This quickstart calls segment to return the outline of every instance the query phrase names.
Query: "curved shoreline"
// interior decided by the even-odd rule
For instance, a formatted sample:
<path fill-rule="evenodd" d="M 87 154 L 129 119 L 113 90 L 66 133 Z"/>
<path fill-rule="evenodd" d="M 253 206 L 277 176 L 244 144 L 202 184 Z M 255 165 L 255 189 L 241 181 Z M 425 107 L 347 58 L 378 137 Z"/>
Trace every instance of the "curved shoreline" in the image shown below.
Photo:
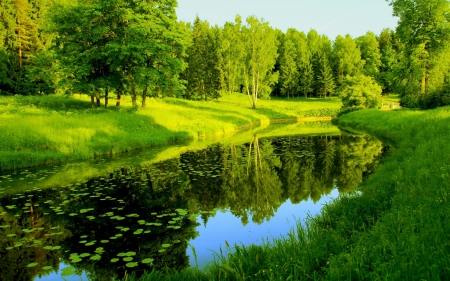
<path fill-rule="evenodd" d="M 245 253 L 245 259 L 240 259 L 233 253 L 222 257 L 203 271 L 192 268 L 174 274 L 170 280 L 216 280 L 220 274 L 226 275 L 225 280 L 233 280 L 233 273 L 243 273 L 247 276 L 255 276 L 265 271 L 282 280 L 310 280 L 311 275 L 320 280 L 376 280 L 380 279 L 399 280 L 448 280 L 450 276 L 448 255 L 450 247 L 449 239 L 450 231 L 450 191 L 450 106 L 428 111 L 394 111 L 364 110 L 342 115 L 335 121 L 338 125 L 380 136 L 395 143 L 397 150 L 382 160 L 383 164 L 362 184 L 360 193 L 340 197 L 330 204 L 325 205 L 320 215 L 310 218 L 305 222 L 298 222 L 297 229 L 287 236 L 276 238 L 261 246 L 235 246 L 239 253 Z M 154 276 L 159 272 L 150 272 L 147 276 Z"/>
<path fill-rule="evenodd" d="M 15 165 L 12 167 L 0 169 L 0 172 L 3 172 L 21 169 L 44 166 L 66 163 L 71 161 L 90 160 L 99 157 L 125 154 L 129 152 L 136 151 L 143 149 L 163 146 L 173 144 L 180 142 L 191 141 L 197 139 L 208 139 L 235 133 L 238 131 L 247 130 L 265 125 L 289 123 L 331 121 L 333 117 L 329 116 L 330 117 L 309 117 L 287 118 L 281 118 L 269 120 L 261 120 L 256 122 L 252 122 L 244 125 L 238 126 L 231 130 L 224 131 L 220 133 L 205 135 L 200 135 L 196 138 L 187 134 L 185 138 L 179 137 L 173 140 L 171 135 L 167 135 L 166 138 L 160 139 L 158 143 L 153 143 L 135 147 L 132 149 L 126 149 L 125 151 L 121 151 L 101 153 L 95 153 L 88 157 L 71 157 L 71 155 L 65 155 L 63 159 L 46 157 L 44 161 L 35 161 L 33 165 Z M 104 151 L 109 148 L 106 146 L 99 149 Z M 40 153 L 39 151 L 35 151 L 35 153 Z"/>

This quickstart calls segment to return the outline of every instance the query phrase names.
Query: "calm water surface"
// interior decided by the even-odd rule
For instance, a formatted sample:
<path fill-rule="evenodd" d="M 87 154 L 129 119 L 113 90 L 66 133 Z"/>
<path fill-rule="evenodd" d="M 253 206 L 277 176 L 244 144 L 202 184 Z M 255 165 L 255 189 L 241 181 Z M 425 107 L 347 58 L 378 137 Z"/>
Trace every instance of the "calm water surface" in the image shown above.
<path fill-rule="evenodd" d="M 225 244 L 260 244 L 265 239 L 277 238 L 286 234 L 309 214 L 313 215 L 319 212 L 324 203 L 344 192 L 353 192 L 363 178 L 375 169 L 384 150 L 381 142 L 369 136 L 344 134 L 335 136 L 290 136 L 260 139 L 256 134 L 242 144 L 212 144 L 202 149 L 184 152 L 173 158 L 137 165 L 134 158 L 157 159 L 160 151 L 156 150 L 129 157 L 112 160 L 103 159 L 87 164 L 83 162 L 50 168 L 26 170 L 0 175 L 0 280 L 86 280 L 88 275 L 93 280 L 105 280 L 122 277 L 127 272 L 169 268 L 180 270 L 189 266 L 204 267 Z"/>

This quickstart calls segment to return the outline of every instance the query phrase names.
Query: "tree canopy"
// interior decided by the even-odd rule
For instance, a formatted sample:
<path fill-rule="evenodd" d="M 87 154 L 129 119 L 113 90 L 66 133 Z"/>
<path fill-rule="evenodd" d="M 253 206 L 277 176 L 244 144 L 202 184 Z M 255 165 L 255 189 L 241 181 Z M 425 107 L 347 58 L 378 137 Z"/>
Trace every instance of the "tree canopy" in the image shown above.
<path fill-rule="evenodd" d="M 203 100 L 218 98 L 224 93 L 239 92 L 248 95 L 251 107 L 255 109 L 259 98 L 282 97 L 323 97 L 332 95 L 336 87 L 342 86 L 347 76 L 353 77 L 362 74 L 373 78 L 382 88 L 384 93 L 399 93 L 403 106 L 428 108 L 433 104 L 442 105 L 449 88 L 450 52 L 448 45 L 450 38 L 450 3 L 445 0 L 388 0 L 393 9 L 393 15 L 400 18 L 396 30 L 384 29 L 378 34 L 368 30 L 365 35 L 353 38 L 349 35 L 337 36 L 334 41 L 312 29 L 306 32 L 291 28 L 284 32 L 273 28 L 267 21 L 251 16 L 244 20 L 238 14 L 233 22 L 227 22 L 222 26 L 212 26 L 198 17 L 191 23 L 178 22 L 175 11 L 177 0 L 140 1 L 122 0 L 109 1 L 103 0 L 78 1 L 56 0 L 4 0 L 0 4 L 0 94 L 22 94 L 81 93 L 90 95 L 93 108 L 103 95 L 107 106 L 109 92 L 116 92 L 119 106 L 122 94 L 129 94 L 134 105 L 140 100 L 145 107 L 147 96 L 156 97 L 173 96 L 186 99 Z"/>

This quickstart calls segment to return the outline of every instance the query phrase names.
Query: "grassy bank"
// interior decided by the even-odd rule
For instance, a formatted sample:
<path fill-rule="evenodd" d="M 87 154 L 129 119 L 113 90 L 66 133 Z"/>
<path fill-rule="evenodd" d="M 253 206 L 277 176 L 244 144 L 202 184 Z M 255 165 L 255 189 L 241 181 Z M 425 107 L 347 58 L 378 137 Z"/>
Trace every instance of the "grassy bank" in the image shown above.
<path fill-rule="evenodd" d="M 234 130 L 238 127 L 256 122 L 268 123 L 274 119 L 335 115 L 341 106 L 339 99 L 301 99 L 260 101 L 258 110 L 250 110 L 246 95 L 236 95 L 226 96 L 217 101 L 197 102 L 169 98 L 163 99 L 150 99 L 145 109 L 134 109 L 128 100 L 123 100 L 120 108 L 116 108 L 114 99 L 110 100 L 111 107 L 90 109 L 90 100 L 85 96 L 62 96 L 28 97 L 19 96 L 11 97 L 0 97 L 0 170 L 10 169 L 62 162 L 75 159 L 88 159 L 99 155 L 120 153 L 144 147 L 160 145 L 182 140 L 189 140 L 211 135 L 223 134 Z"/>
<path fill-rule="evenodd" d="M 341 197 L 331 204 L 324 207 L 321 215 L 308 220 L 304 226 L 282 238 L 268 241 L 262 246 L 235 247 L 235 252 L 228 256 L 218 256 L 215 262 L 203 272 L 193 269 L 167 276 L 154 271 L 139 280 L 360 280 L 450 280 L 450 107 L 425 112 L 415 111 L 391 111 L 385 112 L 377 110 L 360 111 L 341 116 L 337 121 L 339 125 L 353 129 L 369 132 L 389 140 L 395 144 L 396 148 L 385 160 L 376 173 L 367 180 L 362 187 L 362 193 Z"/>

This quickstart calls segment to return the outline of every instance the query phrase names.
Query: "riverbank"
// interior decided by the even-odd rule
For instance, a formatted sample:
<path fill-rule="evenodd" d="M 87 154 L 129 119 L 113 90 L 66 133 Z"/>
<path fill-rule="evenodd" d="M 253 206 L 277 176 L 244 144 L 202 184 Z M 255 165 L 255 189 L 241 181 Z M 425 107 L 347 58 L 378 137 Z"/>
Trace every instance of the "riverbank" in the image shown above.
<path fill-rule="evenodd" d="M 199 102 L 170 98 L 148 100 L 146 108 L 133 108 L 129 100 L 123 100 L 120 107 L 111 106 L 107 108 L 102 107 L 91 109 L 89 97 L 76 95 L 67 97 L 57 95 L 40 97 L 0 96 L 0 170 L 5 170 L 60 163 L 70 160 L 89 159 L 102 155 L 112 155 L 142 148 L 163 145 L 185 140 L 192 140 L 231 132 L 242 126 L 268 124 L 273 120 L 335 116 L 342 104 L 338 98 L 322 99 L 260 100 L 258 110 L 251 110 L 246 95 L 234 94 L 215 101 Z M 110 104 L 115 104 L 116 100 L 110 99 Z"/>
<path fill-rule="evenodd" d="M 228 256 L 218 256 L 215 263 L 202 272 L 195 269 L 189 269 L 174 275 L 165 275 L 159 272 L 152 272 L 139 280 L 359 280 L 450 280 L 450 179 L 450 107 L 426 111 L 412 111 L 406 110 L 394 111 L 366 110 L 343 115 L 336 121 L 340 126 L 366 132 L 388 139 L 395 144 L 396 149 L 383 160 L 383 164 L 361 187 L 362 194 L 342 196 L 331 204 L 324 207 L 321 215 L 307 220 L 306 226 L 300 227 L 285 237 L 267 241 L 263 246 L 235 247 L 235 252 Z"/>

